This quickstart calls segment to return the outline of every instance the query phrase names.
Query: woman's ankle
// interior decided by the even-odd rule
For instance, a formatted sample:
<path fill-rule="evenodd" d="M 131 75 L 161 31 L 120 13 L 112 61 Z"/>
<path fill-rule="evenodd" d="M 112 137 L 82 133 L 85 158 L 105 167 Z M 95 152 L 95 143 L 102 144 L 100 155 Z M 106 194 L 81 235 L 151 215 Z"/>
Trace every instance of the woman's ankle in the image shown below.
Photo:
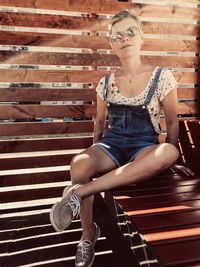
<path fill-rule="evenodd" d="M 93 227 L 90 227 L 88 231 L 84 231 L 82 235 L 82 240 L 88 240 L 92 241 L 94 237 L 95 231 L 95 226 L 93 222 Z"/>
<path fill-rule="evenodd" d="M 83 185 L 80 185 L 80 184 L 76 186 L 73 190 L 73 194 L 74 194 L 78 197 L 82 199 L 83 195 L 82 194 L 82 189 Z"/>

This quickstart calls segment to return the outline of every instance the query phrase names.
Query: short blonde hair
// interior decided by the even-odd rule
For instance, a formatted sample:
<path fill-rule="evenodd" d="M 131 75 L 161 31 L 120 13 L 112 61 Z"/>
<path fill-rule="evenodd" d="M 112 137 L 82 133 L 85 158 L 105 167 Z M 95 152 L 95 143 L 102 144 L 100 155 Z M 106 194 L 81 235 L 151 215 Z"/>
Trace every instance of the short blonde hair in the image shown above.
<path fill-rule="evenodd" d="M 124 19 L 125 18 L 129 18 L 129 17 L 133 19 L 137 24 L 139 30 L 142 36 L 142 34 L 141 23 L 139 17 L 138 17 L 131 13 L 131 11 L 127 10 L 123 10 L 121 11 L 114 15 L 114 16 L 111 20 L 111 21 L 108 25 L 109 35 L 113 34 L 112 33 L 112 29 L 115 24 L 120 21 Z"/>

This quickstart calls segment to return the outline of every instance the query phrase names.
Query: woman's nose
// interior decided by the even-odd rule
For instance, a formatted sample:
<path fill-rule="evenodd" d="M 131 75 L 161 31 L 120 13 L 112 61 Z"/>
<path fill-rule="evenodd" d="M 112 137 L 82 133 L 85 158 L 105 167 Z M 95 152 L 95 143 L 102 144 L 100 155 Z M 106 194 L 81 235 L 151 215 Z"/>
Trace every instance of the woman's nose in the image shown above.
<path fill-rule="evenodd" d="M 122 42 L 125 42 L 129 40 L 130 39 L 126 36 L 124 36 L 122 40 Z"/>

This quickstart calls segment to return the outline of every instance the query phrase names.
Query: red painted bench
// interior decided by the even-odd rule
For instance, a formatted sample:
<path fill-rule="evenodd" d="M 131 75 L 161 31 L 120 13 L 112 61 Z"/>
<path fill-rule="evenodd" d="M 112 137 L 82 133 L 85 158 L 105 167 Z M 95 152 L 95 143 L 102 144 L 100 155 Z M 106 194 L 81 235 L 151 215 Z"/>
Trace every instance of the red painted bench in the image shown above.
<path fill-rule="evenodd" d="M 141 247 L 143 247 L 143 260 L 152 264 L 157 264 L 156 260 L 163 266 L 200 266 L 200 120 L 185 120 L 180 122 L 180 132 L 179 143 L 183 164 L 191 168 L 197 174 L 193 177 L 188 177 L 166 173 L 153 178 L 149 181 L 134 185 L 117 188 L 111 191 L 118 216 L 117 215 L 118 222 L 132 249 L 139 258 L 141 257 Z M 136 231 L 143 235 L 139 245 L 135 246 L 138 241 L 138 237 Z M 145 249 L 150 251 L 144 252 Z M 155 257 L 152 259 L 152 254 Z M 127 227 L 129 224 L 129 230 Z"/>

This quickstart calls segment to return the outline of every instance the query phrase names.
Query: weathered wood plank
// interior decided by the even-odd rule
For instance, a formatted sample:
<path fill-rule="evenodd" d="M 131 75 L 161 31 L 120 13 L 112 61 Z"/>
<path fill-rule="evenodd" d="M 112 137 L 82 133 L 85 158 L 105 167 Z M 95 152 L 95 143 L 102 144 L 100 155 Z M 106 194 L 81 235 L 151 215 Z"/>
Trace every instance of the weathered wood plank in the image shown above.
<path fill-rule="evenodd" d="M 7 88 L 0 88 L 0 101 L 95 101 L 96 99 L 96 93 L 95 89 L 37 89 L 33 88 L 29 89 Z M 191 99 L 197 99 L 198 97 L 198 89 L 196 88 L 177 88 L 178 98 Z M 95 82 L 94 87 L 96 84 Z"/>
<path fill-rule="evenodd" d="M 72 122 L 34 122 L 26 123 L 22 122 L 12 123 L 4 123 L 0 124 L 0 136 L 13 136 L 13 133 L 15 136 L 30 135 L 34 135 L 41 134 L 39 135 L 48 134 L 48 135 L 55 134 L 62 134 L 77 133 L 81 133 L 86 132 L 84 133 L 92 132 L 93 130 L 93 121 L 76 121 Z"/>
<path fill-rule="evenodd" d="M 67 65 L 90 66 L 96 67 L 99 66 L 119 66 L 120 64 L 119 59 L 114 55 L 94 53 L 95 54 L 74 54 L 54 53 L 56 54 L 50 53 L 38 53 L 32 52 L 30 53 L 24 53 L 19 56 L 15 56 L 9 60 L 4 61 L 5 57 L 1 58 L 2 52 L 0 55 L 2 63 L 17 64 L 34 64 L 43 65 L 41 64 L 48 65 L 66 65 L 67 61 Z M 168 56 L 142 56 L 143 63 L 145 62 L 165 67 L 188 68 L 198 68 L 199 64 L 199 57 Z M 54 74 L 56 80 L 56 74 Z"/>
<path fill-rule="evenodd" d="M 98 15 L 90 17 L 74 17 L 58 15 L 34 14 L 12 13 L 1 13 L 1 25 L 12 26 L 35 27 L 63 29 L 80 29 L 96 31 L 107 31 L 107 27 L 109 20 L 98 19 Z M 186 34 L 192 36 L 197 36 L 200 26 L 196 24 L 192 25 L 188 24 L 173 23 L 159 22 L 150 22 L 142 22 L 142 29 L 144 33 L 163 34 L 175 34 L 184 35 Z M 159 15 L 160 17 L 164 17 L 160 14 Z M 171 8 L 167 8 L 168 10 Z M 170 17 L 172 16 L 170 13 Z M 175 14 L 175 18 L 177 18 Z"/>
<path fill-rule="evenodd" d="M 0 82 L 32 82 L 36 81 L 47 82 L 61 82 L 68 83 L 66 82 L 89 83 L 94 83 L 100 80 L 105 73 L 105 71 L 85 71 L 77 70 L 79 71 L 73 70 L 74 71 L 62 70 L 37 70 L 25 69 L 27 70 L 21 69 L 3 69 L 2 68 L 1 73 L 4 77 L 0 78 Z"/>
<path fill-rule="evenodd" d="M 56 134 L 60 134 L 81 133 L 86 133 L 93 132 L 93 121 L 76 121 L 72 122 L 31 122 L 1 123 L 0 126 L 0 137 L 18 136 L 29 135 L 42 135 L 49 134 L 47 135 Z M 166 131 L 166 125 L 165 120 L 161 118 L 160 120 L 160 124 L 162 131 Z M 188 135 L 186 133 L 185 138 L 186 136 L 185 142 L 188 140 L 189 143 Z M 181 137 L 183 137 L 183 134 L 181 126 L 180 129 Z M 194 138 L 194 133 L 192 133 L 192 138 Z M 198 138 L 198 134 L 197 136 L 196 140 Z"/>
<path fill-rule="evenodd" d="M 24 105 L 4 106 L 0 106 L 0 119 L 4 120 L 7 119 L 14 118 L 18 119 L 29 118 L 48 118 L 48 117 L 52 118 L 75 117 L 87 117 L 94 116 L 96 112 L 96 106 L 94 105 L 36 105 L 32 104 L 34 105 Z M 179 114 L 196 114 L 198 111 L 198 104 L 196 103 L 184 102 L 182 103 L 178 103 L 177 107 L 178 113 Z"/>
<path fill-rule="evenodd" d="M 96 112 L 96 110 L 95 105 L 87 105 L 83 106 L 79 105 L 68 106 L 64 105 L 43 105 L 45 106 L 39 105 L 16 105 L 14 106 L 1 106 L 0 109 L 0 119 L 7 119 L 14 118 L 18 119 L 31 118 L 49 118 L 47 117 L 53 118 L 74 117 L 78 118 L 83 117 L 87 117 L 94 116 Z M 187 102 L 181 102 L 183 103 L 178 103 L 177 110 L 178 110 L 178 114 L 194 114 L 198 113 L 198 105 L 197 103 Z"/>
<path fill-rule="evenodd" d="M 171 6 L 171 2 L 169 2 L 169 6 L 149 5 L 145 4 L 141 4 L 126 2 L 119 2 L 115 0 L 109 1 L 111 0 L 105 1 L 101 0 L 97 2 L 90 0 L 79 0 L 75 2 L 69 0 L 64 2 L 64 4 L 62 0 L 59 0 L 54 3 L 50 0 L 43 1 L 39 1 L 33 0 L 35 1 L 27 0 L 29 1 L 23 0 L 24 1 L 16 0 L 11 1 L 7 0 L 1 0 L 0 5 L 14 7 L 22 7 L 52 10 L 62 10 L 79 12 L 96 13 L 101 13 L 114 14 L 120 10 L 128 8 L 133 10 L 135 14 L 150 17 L 173 17 L 184 18 L 186 17 L 192 19 L 199 19 L 198 12 L 199 11 L 194 8 L 175 7 Z M 196 2 L 191 2 L 196 4 L 200 3 L 196 0 Z"/>
<path fill-rule="evenodd" d="M 31 45 L 51 47 L 60 47 L 67 48 L 65 47 L 78 48 L 85 48 L 92 49 L 95 51 L 98 49 L 110 49 L 110 46 L 106 37 L 92 36 L 78 36 L 73 35 L 73 36 L 68 35 L 65 36 L 61 35 L 59 36 L 54 34 L 40 33 L 34 33 L 12 32 L 1 32 L 0 39 L 0 44 L 5 45 Z M 144 41 L 143 50 L 152 51 L 166 51 L 192 52 L 196 52 L 200 50 L 199 41 L 197 40 L 173 40 L 155 39 L 145 38 Z M 1 52 L 0 53 L 1 60 L 8 58 L 13 55 L 16 55 L 12 52 L 11 54 L 8 53 L 6 58 L 5 52 Z M 2 57 L 1 53 L 5 53 L 3 55 Z"/>
<path fill-rule="evenodd" d="M 0 170 L 6 170 L 34 168 L 48 167 L 69 165 L 73 156 L 74 156 L 78 153 L 75 149 L 74 152 L 68 153 L 61 155 L 56 155 L 40 156 L 30 157 L 26 157 L 14 158 L 16 157 L 10 158 L 0 159 Z"/>
<path fill-rule="evenodd" d="M 191 241 L 179 243 L 173 242 L 175 243 L 167 244 L 162 246 L 158 246 L 153 248 L 157 254 L 165 264 L 165 266 L 174 266 L 172 265 L 179 266 L 189 266 L 189 264 L 193 263 L 192 267 L 193 266 L 199 266 L 198 262 L 200 261 L 200 256 L 199 252 L 200 248 L 200 240 L 193 240 Z M 177 253 L 172 253 L 172 251 L 174 251 Z"/>
<path fill-rule="evenodd" d="M 192 98 L 197 99 L 198 97 L 198 90 L 200 89 L 194 88 L 178 88 L 177 91 L 177 96 L 178 98 L 182 98 L 186 99 L 189 98 L 194 99 Z"/>
<path fill-rule="evenodd" d="M 99 80 L 109 71 L 85 71 L 77 70 L 79 71 L 74 70 L 70 71 L 71 70 L 39 70 L 25 69 L 27 70 L 21 69 L 2 69 L 1 72 L 2 76 L 0 76 L 0 82 L 30 82 L 30 83 L 38 81 L 43 82 L 61 82 L 94 83 L 98 84 Z M 178 83 L 193 83 L 195 84 L 200 83 L 200 75 L 196 72 L 184 72 L 180 73 L 178 72 L 174 72 L 174 75 Z M 106 60 L 107 55 L 103 56 Z M 66 92 L 64 96 L 64 98 L 66 94 L 70 94 Z M 69 93 L 73 93 L 72 91 Z M 76 92 L 75 92 L 77 98 Z"/>
<path fill-rule="evenodd" d="M 6 88 L 7 89 L 0 88 L 0 101 L 94 101 L 96 98 L 96 94 L 95 90 L 91 89 L 33 89 L 35 88 L 28 89 Z"/>
<path fill-rule="evenodd" d="M 13 170 L 18 169 L 35 168 L 59 166 L 69 165 L 72 159 L 72 157 L 76 155 L 76 153 L 73 154 L 59 155 L 58 155 L 38 157 L 30 157 L 18 158 L 4 159 L 0 159 L 0 170 Z"/>
<path fill-rule="evenodd" d="M 1 187 L 14 186 L 37 184 L 44 183 L 48 183 L 61 182 L 65 181 L 70 180 L 70 175 L 69 170 L 65 171 L 47 172 L 41 173 L 37 173 L 23 174 L 9 175 L 1 176 L 0 179 L 0 185 Z"/>
<path fill-rule="evenodd" d="M 173 227 L 176 228 L 176 226 L 179 226 L 187 224 L 194 224 L 199 222 L 198 219 L 200 214 L 199 210 L 196 210 L 192 211 L 188 210 L 186 211 L 176 212 L 176 211 L 168 213 L 158 214 L 160 215 L 153 214 L 137 216 L 134 216 L 130 215 L 130 216 L 134 222 L 135 222 L 138 227 L 140 231 L 147 233 L 149 231 L 154 231 L 156 230 L 160 232 L 161 230 L 165 231 Z M 130 213 L 131 215 L 131 211 L 129 207 Z"/>
<path fill-rule="evenodd" d="M 75 138 L 55 138 L 35 140 L 34 139 L 19 141 L 20 140 L 10 141 L 0 141 L 0 149 L 1 153 L 23 152 L 34 151 L 47 151 L 52 150 L 73 149 L 80 149 L 89 147 L 92 143 L 92 137 L 77 137 Z"/>
<path fill-rule="evenodd" d="M 26 105 L 4 106 L 0 106 L 0 119 L 17 118 L 46 118 L 48 117 L 53 118 L 74 117 L 89 117 L 95 115 L 95 105 L 84 104 L 86 105 Z"/>

